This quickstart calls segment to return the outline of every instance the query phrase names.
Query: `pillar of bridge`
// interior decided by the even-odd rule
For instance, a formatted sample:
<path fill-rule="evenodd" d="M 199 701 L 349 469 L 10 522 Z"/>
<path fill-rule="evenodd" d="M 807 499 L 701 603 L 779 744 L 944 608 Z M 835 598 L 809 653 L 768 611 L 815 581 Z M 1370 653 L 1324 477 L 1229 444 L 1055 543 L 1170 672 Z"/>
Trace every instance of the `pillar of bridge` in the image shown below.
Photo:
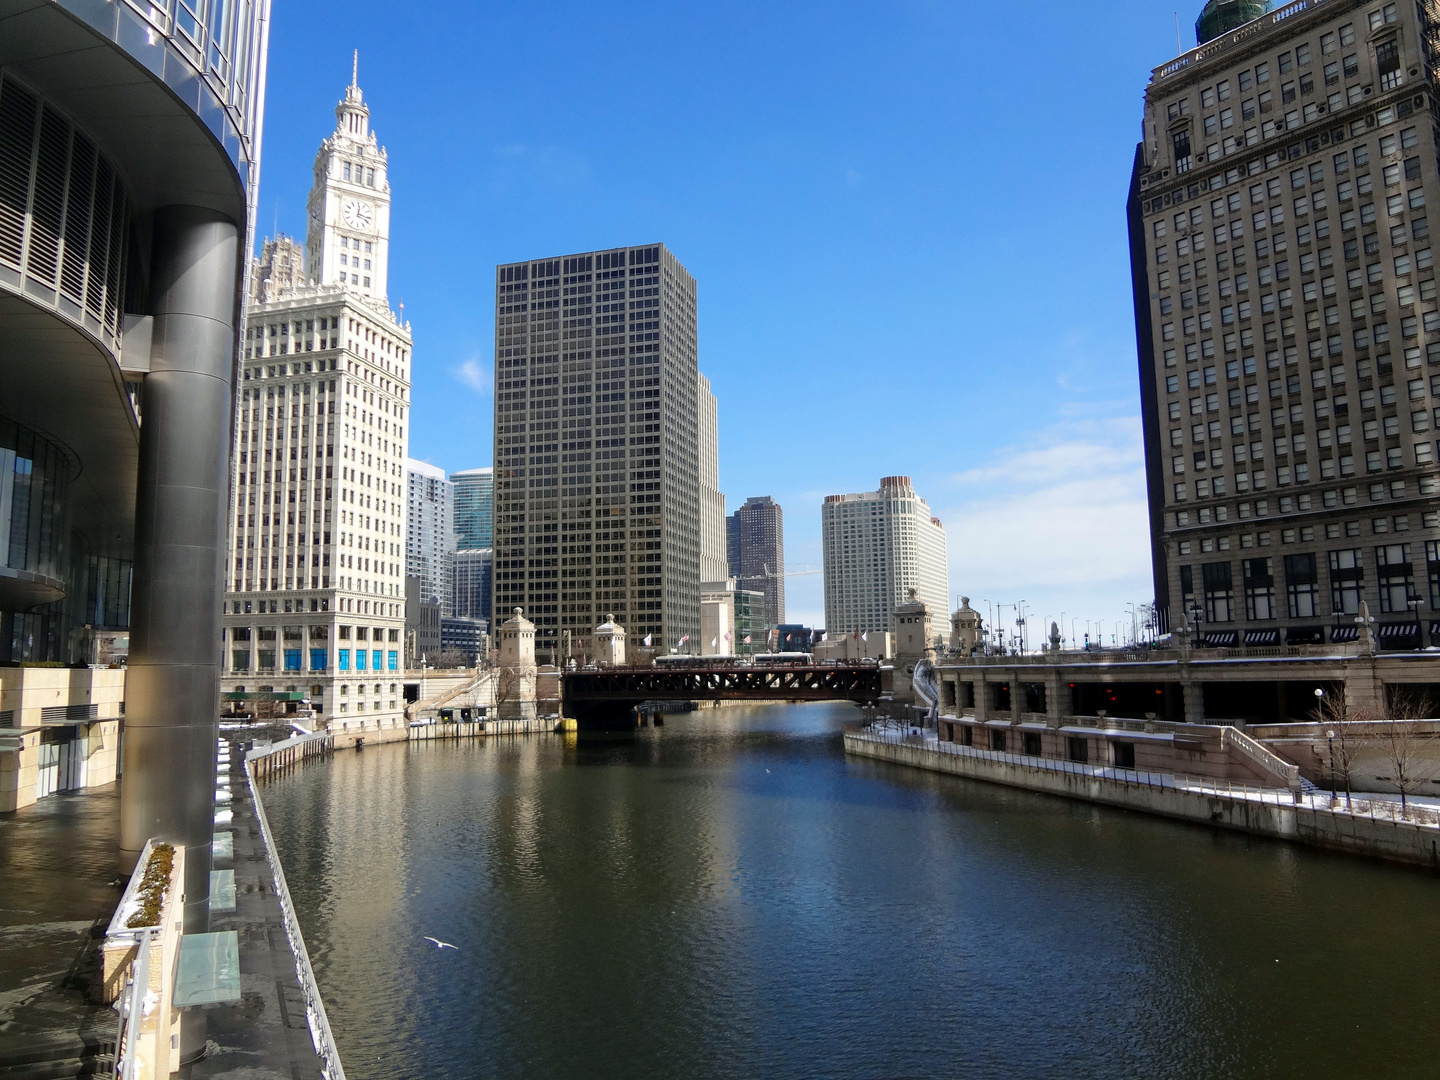
<path fill-rule="evenodd" d="M 524 618 L 522 608 L 515 607 L 512 618 L 501 624 L 497 631 L 499 658 L 496 675 L 496 708 L 500 719 L 533 719 L 536 715 L 535 624 Z"/>
<path fill-rule="evenodd" d="M 620 666 L 626 664 L 626 633 L 623 627 L 615 623 L 613 614 L 606 614 L 605 622 L 595 628 L 592 635 L 595 644 L 598 661 L 601 666 Z"/>

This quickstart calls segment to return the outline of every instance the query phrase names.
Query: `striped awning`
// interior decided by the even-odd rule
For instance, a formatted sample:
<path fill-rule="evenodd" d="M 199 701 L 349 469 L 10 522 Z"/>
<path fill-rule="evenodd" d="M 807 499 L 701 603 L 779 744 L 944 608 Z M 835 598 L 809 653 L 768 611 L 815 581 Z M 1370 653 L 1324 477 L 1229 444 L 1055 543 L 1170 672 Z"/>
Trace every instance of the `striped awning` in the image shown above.
<path fill-rule="evenodd" d="M 1331 628 L 1330 639 L 1332 643 L 1346 643 L 1358 640 L 1359 636 L 1359 626 L 1336 626 Z"/>
<path fill-rule="evenodd" d="M 1246 646 L 1269 645 L 1279 645 L 1280 632 L 1277 628 L 1268 630 L 1256 630 L 1246 631 L 1244 642 Z"/>
<path fill-rule="evenodd" d="M 1420 629 L 1418 622 L 1382 624 L 1378 627 L 1378 637 L 1383 640 L 1402 638 L 1419 637 Z"/>
<path fill-rule="evenodd" d="M 1238 642 L 1238 631 L 1214 631 L 1202 633 L 1202 640 L 1205 645 L 1212 647 L 1234 647 Z"/>

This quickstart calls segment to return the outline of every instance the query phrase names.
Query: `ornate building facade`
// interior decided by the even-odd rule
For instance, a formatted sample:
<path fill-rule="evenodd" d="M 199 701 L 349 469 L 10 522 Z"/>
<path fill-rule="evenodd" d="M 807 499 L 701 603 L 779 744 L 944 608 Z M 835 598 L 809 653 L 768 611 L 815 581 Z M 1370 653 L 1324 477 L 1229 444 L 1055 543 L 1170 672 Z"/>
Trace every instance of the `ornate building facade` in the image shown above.
<path fill-rule="evenodd" d="M 226 585 L 223 689 L 233 708 L 268 702 L 278 711 L 313 709 L 316 727 L 327 726 L 342 739 L 404 737 L 403 706 L 405 490 L 412 340 L 408 323 L 402 323 L 386 299 L 390 193 L 387 156 L 370 127 L 368 107 L 355 80 L 336 109 L 337 126 L 316 155 L 303 278 L 294 276 L 293 241 L 269 241 L 254 271 L 240 382 Z"/>

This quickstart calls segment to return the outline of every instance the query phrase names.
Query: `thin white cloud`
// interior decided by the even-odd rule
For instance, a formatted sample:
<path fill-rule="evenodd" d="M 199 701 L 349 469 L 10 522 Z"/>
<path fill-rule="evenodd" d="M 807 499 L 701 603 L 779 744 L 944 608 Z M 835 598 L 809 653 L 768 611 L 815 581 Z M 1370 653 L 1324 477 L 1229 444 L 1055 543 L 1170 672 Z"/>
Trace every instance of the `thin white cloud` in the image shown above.
<path fill-rule="evenodd" d="M 1023 597 L 1034 612 L 1048 618 L 1086 610 L 1114 619 L 1130 601 L 1148 600 L 1152 596 L 1147 503 L 1140 423 L 1137 418 L 1062 420 L 1029 445 L 1007 448 L 991 461 L 951 477 L 952 493 L 931 503 L 946 527 L 949 545 L 951 593 L 1011 602 Z"/>
<path fill-rule="evenodd" d="M 482 363 L 478 357 L 472 357 L 451 368 L 451 375 L 479 395 L 488 395 L 490 391 L 490 373 L 488 367 Z"/>

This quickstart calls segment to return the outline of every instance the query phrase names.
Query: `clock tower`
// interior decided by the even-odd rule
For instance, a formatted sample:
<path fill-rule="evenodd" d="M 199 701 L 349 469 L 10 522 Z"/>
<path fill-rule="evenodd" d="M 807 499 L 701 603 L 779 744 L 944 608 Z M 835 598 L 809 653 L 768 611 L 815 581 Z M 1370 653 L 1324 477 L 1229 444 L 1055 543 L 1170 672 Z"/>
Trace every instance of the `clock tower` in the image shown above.
<path fill-rule="evenodd" d="M 314 180 L 308 202 L 307 273 L 312 282 L 322 285 L 339 285 L 386 304 L 390 197 L 386 150 L 379 145 L 369 123 L 369 110 L 358 84 L 358 53 L 352 80 L 336 109 L 337 129 L 322 143 L 314 163 Z"/>

